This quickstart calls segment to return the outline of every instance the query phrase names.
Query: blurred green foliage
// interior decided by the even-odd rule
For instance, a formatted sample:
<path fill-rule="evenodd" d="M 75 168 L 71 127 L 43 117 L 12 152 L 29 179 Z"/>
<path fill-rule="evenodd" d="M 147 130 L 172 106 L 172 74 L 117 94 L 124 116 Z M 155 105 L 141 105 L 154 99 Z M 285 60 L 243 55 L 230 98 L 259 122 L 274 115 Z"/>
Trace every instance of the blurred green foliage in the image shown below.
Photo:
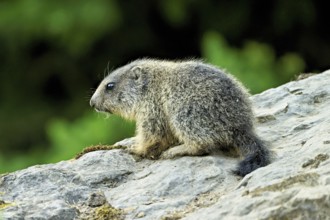
<path fill-rule="evenodd" d="M 123 139 L 134 135 L 135 123 L 131 122 L 125 121 L 117 116 L 107 116 L 104 114 L 93 112 L 92 111 L 85 114 L 81 117 L 72 122 L 62 119 L 52 119 L 46 127 L 47 134 L 50 144 L 50 148 L 46 150 L 36 150 L 28 153 L 29 156 L 23 155 L 17 155 L 11 158 L 0 156 L 0 162 L 1 172 L 13 171 L 20 168 L 35 164 L 42 163 L 58 162 L 60 160 L 67 160 L 73 158 L 77 153 L 81 152 L 84 147 L 100 144 L 111 144 Z"/>
<path fill-rule="evenodd" d="M 133 59 L 145 56 L 169 59 L 177 59 L 193 57 L 200 58 L 226 69 L 238 78 L 254 93 L 285 83 L 303 71 L 318 71 L 329 68 L 330 48 L 327 18 L 328 11 L 323 3 L 310 0 L 302 0 L 298 3 L 283 0 L 275 1 L 242 0 L 236 1 L 198 0 L 159 0 L 138 2 L 133 0 L 120 1 L 116 0 L 81 1 L 65 0 L 1 0 L 0 6 L 0 173 L 20 169 L 34 164 L 54 162 L 71 158 L 86 146 L 98 144 L 111 144 L 119 140 L 133 135 L 134 123 L 125 121 L 115 116 L 105 119 L 104 115 L 95 113 L 89 107 L 88 102 L 93 90 L 102 79 L 107 63 L 112 68 L 122 65 Z"/>
<path fill-rule="evenodd" d="M 278 58 L 275 57 L 275 52 L 269 45 L 253 41 L 249 41 L 245 43 L 242 49 L 233 48 L 229 46 L 225 39 L 221 35 L 216 32 L 206 32 L 202 40 L 202 54 L 209 62 L 225 69 L 234 75 L 239 79 L 249 88 L 252 93 L 258 93 L 268 88 L 280 85 L 287 81 L 292 80 L 294 75 L 301 72 L 305 69 L 305 64 L 302 58 L 298 54 L 292 53 L 288 53 Z M 263 80 L 256 80 L 254 76 L 257 72 L 262 79 Z"/>
<path fill-rule="evenodd" d="M 128 136 L 134 136 L 134 127 L 135 127 L 133 122 L 124 121 L 117 116 L 112 115 L 106 119 L 105 115 L 98 113 L 90 112 L 73 122 L 69 122 L 62 119 L 58 119 L 51 121 L 47 127 L 47 132 L 51 145 L 50 151 L 48 153 L 49 156 L 47 160 L 49 162 L 55 162 L 61 159 L 69 159 L 82 150 L 82 146 L 89 146 L 99 144 L 111 144 L 123 139 Z"/>
<path fill-rule="evenodd" d="M 90 46 L 95 40 L 103 35 L 105 31 L 110 31 L 120 24 L 121 15 L 115 0 L 100 0 L 96 2 L 87 0 L 73 1 L 66 1 L 68 2 L 49 0 L 51 1 L 35 0 L 24 0 L 22 1 L 5 1 L 0 3 L 0 15 L 1 13 L 0 26 L 0 30 L 6 30 L 3 34 L 15 44 L 17 39 L 29 41 L 32 38 L 39 37 L 45 37 L 55 41 L 60 46 L 66 47 L 71 53 L 78 54 L 88 51 Z M 23 34 L 24 38 L 20 38 Z"/>

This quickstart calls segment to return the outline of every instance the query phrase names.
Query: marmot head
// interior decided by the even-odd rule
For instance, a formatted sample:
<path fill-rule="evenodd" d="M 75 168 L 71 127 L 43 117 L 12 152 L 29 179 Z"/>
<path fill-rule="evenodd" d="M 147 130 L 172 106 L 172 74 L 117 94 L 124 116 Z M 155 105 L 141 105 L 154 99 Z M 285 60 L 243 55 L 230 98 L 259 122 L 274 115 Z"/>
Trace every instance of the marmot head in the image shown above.
<path fill-rule="evenodd" d="M 132 63 L 115 70 L 106 77 L 104 79 L 100 84 L 90 100 L 90 105 L 98 111 L 116 114 L 128 119 L 135 119 L 136 113 L 147 89 L 148 82 L 147 75 L 143 69 L 142 66 L 135 63 Z"/>

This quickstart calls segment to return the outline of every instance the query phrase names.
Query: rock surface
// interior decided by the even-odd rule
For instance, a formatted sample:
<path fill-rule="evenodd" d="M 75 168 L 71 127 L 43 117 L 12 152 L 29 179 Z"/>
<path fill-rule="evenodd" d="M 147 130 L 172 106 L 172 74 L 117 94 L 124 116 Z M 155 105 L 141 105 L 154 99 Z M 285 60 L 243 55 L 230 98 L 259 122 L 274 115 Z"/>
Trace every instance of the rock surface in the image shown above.
<path fill-rule="evenodd" d="M 185 157 L 172 160 L 154 161 L 147 160 L 137 161 L 130 155 L 121 150 L 101 151 L 87 153 L 77 160 L 64 161 L 56 164 L 40 165 L 0 176 L 0 219 L 148 219 L 294 219 L 330 219 L 330 70 L 303 80 L 291 82 L 277 88 L 268 90 L 252 97 L 254 103 L 257 121 L 257 130 L 260 136 L 269 142 L 276 155 L 272 164 L 254 171 L 242 179 L 232 175 L 230 172 L 238 162 L 238 158 L 217 154 L 201 157 Z"/>

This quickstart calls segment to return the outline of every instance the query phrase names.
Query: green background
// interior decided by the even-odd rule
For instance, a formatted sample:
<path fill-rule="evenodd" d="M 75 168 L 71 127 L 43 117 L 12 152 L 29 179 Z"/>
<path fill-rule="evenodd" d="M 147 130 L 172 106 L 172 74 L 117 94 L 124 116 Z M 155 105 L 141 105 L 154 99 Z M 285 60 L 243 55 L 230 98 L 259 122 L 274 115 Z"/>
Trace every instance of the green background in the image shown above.
<path fill-rule="evenodd" d="M 329 68 L 330 52 L 329 20 L 326 2 L 307 0 L 293 1 L 277 0 L 264 1 L 250 0 L 227 1 L 221 0 L 148 0 L 144 1 L 126 0 L 79 0 L 0 0 L 0 173 L 13 171 L 35 164 L 55 162 L 71 158 L 85 147 L 98 144 L 109 144 L 134 134 L 134 123 L 125 121 L 115 116 L 106 117 L 93 111 L 88 103 L 93 91 L 106 73 L 107 65 L 111 70 L 139 57 L 152 57 L 166 59 L 200 58 L 226 69 L 240 79 L 252 93 L 258 93 L 268 88 L 277 86 L 294 79 L 295 75 L 304 72 L 320 72 Z"/>

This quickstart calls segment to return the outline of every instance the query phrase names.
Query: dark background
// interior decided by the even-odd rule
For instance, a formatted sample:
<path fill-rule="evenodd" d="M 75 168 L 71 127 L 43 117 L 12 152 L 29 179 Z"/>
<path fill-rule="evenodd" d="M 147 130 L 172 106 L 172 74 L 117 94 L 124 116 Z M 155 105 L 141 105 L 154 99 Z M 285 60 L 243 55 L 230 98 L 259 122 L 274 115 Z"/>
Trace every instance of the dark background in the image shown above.
<path fill-rule="evenodd" d="M 101 0 L 97 1 L 83 0 L 78 1 L 62 0 L 0 0 L 0 173 L 20 169 L 33 164 L 52 162 L 71 158 L 86 146 L 100 143 L 110 144 L 124 137 L 133 135 L 134 125 L 112 116 L 107 121 L 103 115 L 95 114 L 88 104 L 91 94 L 106 73 L 107 64 L 111 70 L 139 57 L 153 57 L 165 59 L 199 58 L 224 68 L 236 76 L 254 93 L 285 83 L 301 72 L 322 72 L 330 67 L 329 18 L 325 1 L 302 0 L 298 1 L 273 0 L 266 1 L 256 0 L 236 1 L 214 0 L 148 0 L 144 1 L 128 0 Z"/>

